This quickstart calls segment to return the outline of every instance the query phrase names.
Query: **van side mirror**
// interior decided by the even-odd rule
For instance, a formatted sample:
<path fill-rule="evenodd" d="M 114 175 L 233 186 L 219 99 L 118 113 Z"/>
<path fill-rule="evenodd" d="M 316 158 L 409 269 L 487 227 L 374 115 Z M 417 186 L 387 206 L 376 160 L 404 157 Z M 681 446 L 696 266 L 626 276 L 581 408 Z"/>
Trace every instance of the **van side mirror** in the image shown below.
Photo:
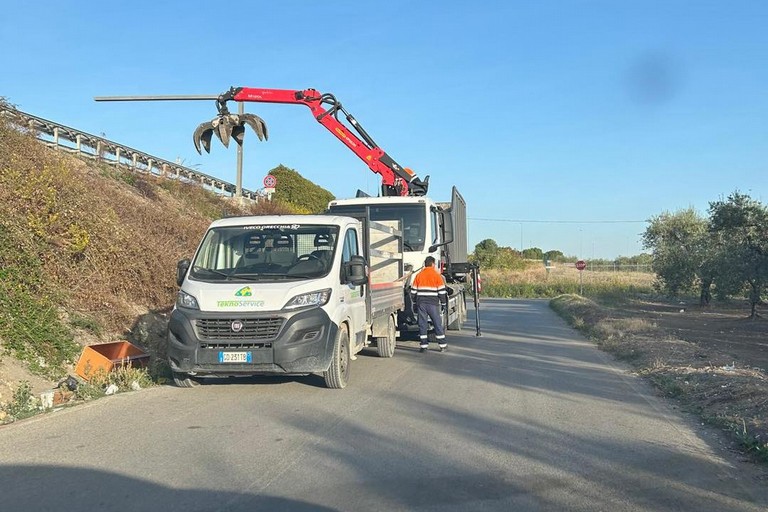
<path fill-rule="evenodd" d="M 368 283 L 368 277 L 367 264 L 364 258 L 358 255 L 355 255 L 351 257 L 350 261 L 344 263 L 343 268 L 343 282 L 358 286 L 363 285 Z"/>
<path fill-rule="evenodd" d="M 180 286 L 182 285 L 185 277 L 189 269 L 191 262 L 189 259 L 182 259 L 177 264 L 177 275 L 176 277 L 177 285 Z"/>

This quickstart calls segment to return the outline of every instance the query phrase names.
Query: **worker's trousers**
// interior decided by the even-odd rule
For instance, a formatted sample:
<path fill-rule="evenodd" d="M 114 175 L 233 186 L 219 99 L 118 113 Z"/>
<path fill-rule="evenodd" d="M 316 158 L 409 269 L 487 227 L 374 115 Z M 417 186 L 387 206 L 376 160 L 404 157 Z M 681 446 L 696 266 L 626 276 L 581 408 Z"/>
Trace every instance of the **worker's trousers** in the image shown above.
<path fill-rule="evenodd" d="M 428 334 L 429 326 L 428 319 L 431 319 L 435 334 L 435 337 L 440 347 L 446 347 L 446 339 L 440 311 L 441 307 L 439 305 L 419 303 L 417 307 L 420 345 L 423 348 L 428 347 Z"/>

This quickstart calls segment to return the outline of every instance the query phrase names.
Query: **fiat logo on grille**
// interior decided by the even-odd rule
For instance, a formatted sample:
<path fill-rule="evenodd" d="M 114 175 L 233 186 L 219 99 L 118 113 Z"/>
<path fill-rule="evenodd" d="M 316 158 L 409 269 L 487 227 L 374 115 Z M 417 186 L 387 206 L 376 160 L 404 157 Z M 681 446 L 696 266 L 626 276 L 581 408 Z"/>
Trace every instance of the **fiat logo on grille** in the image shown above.
<path fill-rule="evenodd" d="M 239 320 L 236 320 L 231 323 L 231 330 L 236 333 L 241 331 L 243 328 L 243 322 Z"/>

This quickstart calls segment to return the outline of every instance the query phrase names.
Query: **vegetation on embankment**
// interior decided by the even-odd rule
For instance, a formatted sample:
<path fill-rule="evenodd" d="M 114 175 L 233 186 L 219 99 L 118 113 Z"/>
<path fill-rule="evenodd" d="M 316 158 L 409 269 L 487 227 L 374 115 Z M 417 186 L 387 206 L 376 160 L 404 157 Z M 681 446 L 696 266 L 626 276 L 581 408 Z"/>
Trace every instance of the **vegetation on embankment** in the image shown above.
<path fill-rule="evenodd" d="M 323 199 L 332 195 L 297 175 L 281 174 L 281 185 L 293 190 L 292 204 L 278 200 L 244 204 L 215 194 L 197 185 L 171 179 L 163 179 L 96 161 L 85 160 L 46 148 L 35 136 L 0 119 L 0 358 L 20 359 L 35 374 L 52 380 L 67 374 L 84 344 L 119 339 L 136 329 L 145 313 L 169 311 L 176 296 L 175 270 L 177 260 L 192 256 L 206 227 L 214 219 L 233 214 L 278 214 L 317 209 L 300 205 L 302 190 L 310 197 Z"/>

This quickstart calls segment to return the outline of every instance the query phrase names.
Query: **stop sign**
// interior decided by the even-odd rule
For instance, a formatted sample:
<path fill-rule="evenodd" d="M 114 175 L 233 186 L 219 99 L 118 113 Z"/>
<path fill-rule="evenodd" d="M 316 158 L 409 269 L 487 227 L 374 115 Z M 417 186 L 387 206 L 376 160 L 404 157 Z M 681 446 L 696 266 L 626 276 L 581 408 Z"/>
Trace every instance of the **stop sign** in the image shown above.
<path fill-rule="evenodd" d="M 577 269 L 577 270 L 581 271 L 585 269 L 586 267 L 586 262 L 582 260 L 578 260 L 575 265 Z"/>

